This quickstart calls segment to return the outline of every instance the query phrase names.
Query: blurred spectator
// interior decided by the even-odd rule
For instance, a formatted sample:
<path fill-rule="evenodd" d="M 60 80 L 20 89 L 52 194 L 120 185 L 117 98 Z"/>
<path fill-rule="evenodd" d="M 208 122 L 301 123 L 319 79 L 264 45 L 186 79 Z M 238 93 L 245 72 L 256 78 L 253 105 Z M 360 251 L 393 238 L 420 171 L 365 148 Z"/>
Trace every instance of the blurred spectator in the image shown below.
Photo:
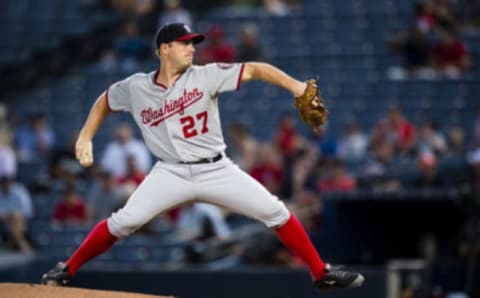
<path fill-rule="evenodd" d="M 475 120 L 474 118 L 473 137 L 473 145 L 472 143 L 473 148 L 477 148 L 480 147 L 480 106 L 478 106 L 476 111 Z"/>
<path fill-rule="evenodd" d="M 8 129 L 9 125 L 9 118 L 7 114 L 8 110 L 6 105 L 1 102 L 0 103 L 0 128 L 3 129 Z"/>
<path fill-rule="evenodd" d="M 74 186 L 76 190 L 83 191 L 86 189 L 88 181 L 86 180 L 81 176 L 84 170 L 76 160 L 70 159 L 61 159 L 56 167 L 54 168 L 56 176 L 52 176 L 48 184 L 50 191 L 62 191 L 66 185 L 70 185 Z"/>
<path fill-rule="evenodd" d="M 19 249 L 23 254 L 31 254 L 33 250 L 31 245 L 26 238 L 27 226 L 26 221 L 33 216 L 33 211 L 32 202 L 28 190 L 22 185 L 14 182 L 13 177 L 3 176 L 0 179 L 0 223 L 5 225 L 7 229 L 6 241 L 8 245 L 15 249 Z"/>
<path fill-rule="evenodd" d="M 285 160 L 292 157 L 297 148 L 298 140 L 299 136 L 296 130 L 296 125 L 295 118 L 290 114 L 283 114 L 280 119 L 276 131 L 274 142 L 275 146 L 279 149 L 283 159 Z"/>
<path fill-rule="evenodd" d="M 283 177 L 284 173 L 281 164 L 281 159 L 279 155 L 276 151 L 274 147 L 269 144 L 263 144 L 259 146 L 256 156 L 257 158 L 255 163 L 251 169 L 249 174 L 263 185 L 273 194 L 278 195 L 280 191 L 282 185 Z"/>
<path fill-rule="evenodd" d="M 253 23 L 249 23 L 241 27 L 239 43 L 237 46 L 237 61 L 241 62 L 254 61 L 266 61 L 266 56 L 262 46 L 259 40 L 258 31 L 258 27 Z"/>
<path fill-rule="evenodd" d="M 465 153 L 466 149 L 465 133 L 463 127 L 459 125 L 454 125 L 448 128 L 448 145 L 449 151 L 451 154 L 458 155 L 462 155 Z"/>
<path fill-rule="evenodd" d="M 53 217 L 53 223 L 61 225 L 69 225 L 86 224 L 88 219 L 87 216 L 87 209 L 83 198 L 78 194 L 73 186 L 67 186 L 60 201 L 59 201 L 55 207 Z"/>
<path fill-rule="evenodd" d="M 451 8 L 450 0 L 433 0 L 433 12 L 435 16 L 436 22 L 437 23 L 439 27 L 448 28 L 456 28 L 457 26 L 452 7 Z"/>
<path fill-rule="evenodd" d="M 181 23 L 185 24 L 191 28 L 193 27 L 192 17 L 189 11 L 182 7 L 181 0 L 163 0 L 164 11 L 159 15 L 159 27 L 172 23 Z"/>
<path fill-rule="evenodd" d="M 436 77 L 436 74 L 434 70 L 431 66 L 431 45 L 425 33 L 417 26 L 412 28 L 408 34 L 403 33 L 399 33 L 393 36 L 388 42 L 388 46 L 396 53 L 400 54 L 402 57 L 402 67 L 394 66 L 389 69 L 389 77 L 392 79 L 403 79 L 412 76 L 421 79 L 432 79 Z"/>
<path fill-rule="evenodd" d="M 54 132 L 48 125 L 44 114 L 35 114 L 30 117 L 29 125 L 17 128 L 15 132 L 15 141 L 18 159 L 22 161 L 27 161 L 40 160 L 48 155 L 54 144 Z"/>
<path fill-rule="evenodd" d="M 89 220 L 92 222 L 96 222 L 107 217 L 123 203 L 122 191 L 116 185 L 115 180 L 109 172 L 105 171 L 101 171 L 97 176 L 92 187 L 90 189 L 86 196 L 88 215 Z"/>
<path fill-rule="evenodd" d="M 338 155 L 338 143 L 336 137 L 328 133 L 328 123 L 318 129 L 316 133 L 312 135 L 313 139 L 312 141 L 316 143 L 317 147 L 318 145 L 319 152 L 323 157 L 332 158 L 336 158 Z"/>
<path fill-rule="evenodd" d="M 108 144 L 107 145 L 100 162 L 103 168 L 111 173 L 116 178 L 117 178 L 127 175 L 128 156 L 134 156 L 140 170 L 145 173 L 148 172 L 151 166 L 151 156 L 144 143 L 134 138 L 131 126 L 127 123 L 120 123 L 116 128 L 116 139 Z"/>
<path fill-rule="evenodd" d="M 130 198 L 132 194 L 133 194 L 137 187 L 138 186 L 132 183 L 125 183 L 127 184 L 120 185 L 116 184 L 116 188 L 119 190 L 120 196 L 120 200 L 118 204 L 117 203 L 117 207 L 122 207 Z"/>
<path fill-rule="evenodd" d="M 411 122 L 407 120 L 402 111 L 398 106 L 391 106 L 388 110 L 386 118 L 379 121 L 373 128 L 370 138 L 370 146 L 375 147 L 386 142 L 388 142 L 392 144 L 397 152 L 402 153 L 409 153 L 414 147 L 416 140 L 416 131 L 415 127 Z"/>
<path fill-rule="evenodd" d="M 316 232 L 320 230 L 323 220 L 323 200 L 317 195 L 317 191 L 306 190 L 302 190 L 295 198 L 293 202 L 288 204 L 288 207 L 291 212 L 296 215 L 296 216 L 305 228 L 309 233 Z"/>
<path fill-rule="evenodd" d="M 299 173 L 294 172 L 295 170 L 296 162 L 298 158 L 302 159 L 301 155 L 307 152 L 302 152 L 305 150 L 309 150 L 306 139 L 303 138 L 297 131 L 295 117 L 289 113 L 285 113 L 280 118 L 276 130 L 273 142 L 273 145 L 281 157 L 281 163 L 283 166 L 283 172 L 284 172 L 280 196 L 284 198 L 291 198 L 296 190 L 296 186 L 300 177 L 295 177 L 294 175 Z"/>
<path fill-rule="evenodd" d="M 468 160 L 472 170 L 471 180 L 473 191 L 475 195 L 477 200 L 480 200 L 480 148 L 478 148 L 469 153 Z M 476 202 L 480 204 L 480 201 Z"/>
<path fill-rule="evenodd" d="M 432 52 L 433 61 L 434 65 L 440 74 L 444 75 L 449 78 L 459 78 L 463 72 L 464 72 L 470 67 L 471 63 L 469 55 L 463 42 L 459 40 L 452 30 L 440 29 L 438 30 L 439 36 L 438 41 L 433 45 Z"/>
<path fill-rule="evenodd" d="M 425 121 L 421 126 L 419 130 L 418 143 L 417 142 L 418 151 L 421 152 L 426 151 L 430 151 L 439 156 L 443 155 L 443 154 L 447 153 L 448 149 L 446 138 L 443 135 L 438 129 L 436 123 L 432 121 Z"/>
<path fill-rule="evenodd" d="M 134 22 L 129 22 L 125 24 L 124 23 L 121 34 L 116 38 L 115 43 L 115 49 L 118 54 L 120 61 L 120 66 L 124 72 L 130 72 L 135 70 L 138 64 L 138 62 L 145 58 L 149 53 L 149 48 L 144 40 L 140 37 L 139 32 L 138 25 Z"/>
<path fill-rule="evenodd" d="M 263 0 L 263 5 L 266 12 L 271 15 L 276 16 L 285 16 L 291 13 L 288 5 L 282 0 Z"/>
<path fill-rule="evenodd" d="M 285 0 L 286 5 L 288 6 L 290 11 L 293 13 L 301 13 L 302 5 L 302 1 L 296 0 Z"/>
<path fill-rule="evenodd" d="M 314 187 L 306 189 L 305 187 L 311 174 L 314 170 L 317 163 L 318 157 L 318 152 L 314 146 L 309 144 L 303 149 L 298 150 L 291 162 L 292 163 L 291 170 L 287 171 L 285 169 L 284 173 L 285 173 L 284 177 L 282 197 L 286 199 L 293 197 L 296 202 L 299 196 L 306 195 L 305 191 L 313 191 Z M 285 186 L 289 184 L 292 185 L 290 189 Z"/>
<path fill-rule="evenodd" d="M 338 154 L 340 158 L 348 162 L 354 162 L 363 160 L 365 158 L 368 145 L 368 139 L 366 135 L 362 132 L 360 127 L 357 122 L 351 122 L 346 125 L 344 134 L 340 140 L 338 146 Z"/>
<path fill-rule="evenodd" d="M 396 191 L 400 189 L 400 183 L 399 179 L 395 177 L 394 169 L 395 165 L 395 153 L 394 146 L 392 143 L 384 141 L 384 142 L 376 144 L 373 148 L 373 153 L 366 162 L 363 170 L 363 174 L 367 188 L 371 188 L 372 190 L 381 192 L 386 191 Z"/>
<path fill-rule="evenodd" d="M 84 187 L 81 182 L 77 178 L 83 175 L 84 170 L 75 157 L 75 145 L 78 133 L 77 131 L 70 136 L 70 140 L 66 146 L 59 146 L 52 154 L 49 167 L 50 181 L 48 187 L 52 190 L 63 190 L 66 184 L 77 184 L 77 189 L 81 189 Z"/>
<path fill-rule="evenodd" d="M 217 206 L 205 203 L 194 203 L 182 207 L 179 216 L 176 226 L 178 233 L 183 239 L 198 240 L 209 240 L 213 239 L 226 240 L 231 236 L 231 230 L 226 221 L 222 210 Z"/>
<path fill-rule="evenodd" d="M 430 46 L 426 36 L 417 26 L 416 28 L 413 28 L 403 46 L 401 49 L 405 61 L 405 65 L 408 71 L 412 72 L 430 66 Z"/>
<path fill-rule="evenodd" d="M 342 161 L 333 161 L 331 171 L 329 171 L 328 176 L 321 178 L 317 183 L 317 189 L 321 192 L 351 191 L 356 190 L 356 181 L 354 177 L 348 174 L 345 166 Z"/>
<path fill-rule="evenodd" d="M 232 151 L 229 156 L 231 156 L 232 160 L 241 168 L 247 172 L 249 172 L 255 161 L 255 157 L 257 149 L 257 141 L 253 138 L 249 132 L 248 128 L 242 123 L 237 122 L 231 124 L 229 128 L 230 137 L 231 145 L 229 147 Z"/>
<path fill-rule="evenodd" d="M 136 0 L 136 15 L 140 17 L 149 15 L 150 14 L 154 11 L 156 1 L 154 0 Z M 140 19 L 141 21 L 141 18 L 137 18 Z"/>
<path fill-rule="evenodd" d="M 228 242 L 231 236 L 231 230 L 226 221 L 222 210 L 217 206 L 205 203 L 192 203 L 181 208 L 178 220 L 176 226 L 178 234 L 181 238 L 188 241 L 184 251 L 184 260 L 189 263 L 195 263 L 202 262 L 205 258 L 208 259 L 209 252 L 208 250 L 214 243 L 216 245 Z M 228 250 L 225 254 L 231 254 Z M 215 251 L 209 251 L 211 252 L 215 254 Z"/>
<path fill-rule="evenodd" d="M 11 177 L 15 177 L 17 173 L 17 163 L 16 156 L 14 150 L 12 146 L 12 137 L 7 118 L 7 107 L 0 103 L 0 177 L 4 177 L 6 176 Z"/>
<path fill-rule="evenodd" d="M 100 55 L 100 60 L 98 65 L 101 72 L 110 73 L 116 72 L 118 67 L 119 62 L 118 60 L 118 56 L 114 49 L 105 49 Z"/>
<path fill-rule="evenodd" d="M 5 137 L 1 131 L 0 133 L 0 176 L 8 176 L 12 177 L 16 176 L 17 168 L 17 164 L 15 154 L 13 149 L 9 146 L 7 141 L 5 141 Z"/>
<path fill-rule="evenodd" d="M 127 171 L 126 175 L 123 176 L 118 179 L 118 184 L 122 185 L 125 184 L 132 184 L 136 186 L 140 185 L 140 184 L 143 180 L 145 177 L 145 172 L 142 171 L 139 167 L 137 163 L 137 161 L 133 155 L 129 155 L 127 158 Z"/>
<path fill-rule="evenodd" d="M 132 18 L 144 16 L 151 13 L 155 6 L 155 0 L 107 0 L 109 3 L 112 10 L 123 16 Z"/>
<path fill-rule="evenodd" d="M 363 174 L 369 176 L 380 176 L 387 173 L 389 167 L 394 164 L 395 155 L 394 146 L 390 143 L 385 141 L 375 145 L 372 149 L 372 154 L 368 158 L 363 171 Z"/>
<path fill-rule="evenodd" d="M 416 26 L 421 33 L 426 34 L 433 30 L 434 26 L 435 26 L 436 20 L 432 2 L 430 1 L 425 1 L 421 2 L 417 2 L 414 7 L 415 18 L 415 22 Z"/>
<path fill-rule="evenodd" d="M 418 176 L 414 178 L 414 180 L 406 186 L 411 187 L 415 189 L 428 189 L 432 190 L 441 188 L 447 186 L 447 183 L 443 177 L 439 174 L 438 169 L 438 161 L 436 156 L 432 152 L 426 151 L 419 155 L 417 162 Z"/>
<path fill-rule="evenodd" d="M 312 169 L 309 172 L 307 177 L 306 177 L 304 186 L 304 190 L 310 192 L 316 192 L 317 190 L 317 182 L 322 179 L 327 177 L 328 175 L 327 171 L 328 167 L 328 160 L 324 158 L 320 158 L 312 165 Z"/>
<path fill-rule="evenodd" d="M 224 38 L 224 33 L 222 28 L 218 25 L 212 25 L 209 30 L 207 36 L 207 44 L 203 47 L 199 48 L 197 57 L 198 59 L 198 64 L 203 64 L 212 62 L 229 63 L 234 62 L 236 55 L 234 47 Z"/>

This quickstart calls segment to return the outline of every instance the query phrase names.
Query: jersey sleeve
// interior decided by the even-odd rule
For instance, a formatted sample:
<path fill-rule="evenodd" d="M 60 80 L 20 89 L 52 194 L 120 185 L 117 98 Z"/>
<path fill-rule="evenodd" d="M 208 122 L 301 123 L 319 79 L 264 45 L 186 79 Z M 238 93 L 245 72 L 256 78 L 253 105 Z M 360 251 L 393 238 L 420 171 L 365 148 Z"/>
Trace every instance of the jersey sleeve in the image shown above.
<path fill-rule="evenodd" d="M 220 93 L 229 91 L 238 90 L 240 86 L 242 73 L 243 73 L 244 65 L 243 63 L 212 63 L 205 66 L 205 70 L 206 82 L 208 90 L 212 95 Z"/>
<path fill-rule="evenodd" d="M 107 103 L 109 110 L 114 112 L 121 111 L 130 111 L 131 104 L 130 103 L 130 89 L 131 79 L 130 77 L 123 80 L 118 81 L 110 86 L 106 91 L 106 95 Z"/>

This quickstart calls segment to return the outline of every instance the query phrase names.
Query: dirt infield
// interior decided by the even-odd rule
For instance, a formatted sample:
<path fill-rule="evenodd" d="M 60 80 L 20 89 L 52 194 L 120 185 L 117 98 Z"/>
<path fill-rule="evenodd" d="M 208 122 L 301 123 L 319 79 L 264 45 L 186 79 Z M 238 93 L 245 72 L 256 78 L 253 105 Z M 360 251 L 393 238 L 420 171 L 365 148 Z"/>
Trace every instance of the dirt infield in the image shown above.
<path fill-rule="evenodd" d="M 67 287 L 56 287 L 33 284 L 13 283 L 0 283 L 0 298 L 174 298 L 172 297 L 158 296 L 134 293 L 121 292 L 117 291 L 108 291 L 98 290 Z"/>

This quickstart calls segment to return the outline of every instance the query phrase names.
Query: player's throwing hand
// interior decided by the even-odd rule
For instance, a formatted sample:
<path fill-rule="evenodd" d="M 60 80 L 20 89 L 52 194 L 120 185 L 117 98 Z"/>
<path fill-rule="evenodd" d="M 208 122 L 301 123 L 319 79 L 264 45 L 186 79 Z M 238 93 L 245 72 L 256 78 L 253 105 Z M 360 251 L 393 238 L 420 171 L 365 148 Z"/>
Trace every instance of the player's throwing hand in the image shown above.
<path fill-rule="evenodd" d="M 90 139 L 79 137 L 76 143 L 75 151 L 77 160 L 78 160 L 80 164 L 84 167 L 88 167 L 92 166 L 93 162 L 92 143 L 91 139 Z"/>

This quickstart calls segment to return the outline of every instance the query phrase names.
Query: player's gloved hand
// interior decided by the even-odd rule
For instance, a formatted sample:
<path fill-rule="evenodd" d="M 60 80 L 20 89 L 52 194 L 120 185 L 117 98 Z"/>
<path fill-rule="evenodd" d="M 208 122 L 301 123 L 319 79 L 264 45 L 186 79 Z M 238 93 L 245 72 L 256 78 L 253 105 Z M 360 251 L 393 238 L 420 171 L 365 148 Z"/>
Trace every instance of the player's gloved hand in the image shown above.
<path fill-rule="evenodd" d="M 92 141 L 91 139 L 85 138 L 80 136 L 77 140 L 75 148 L 75 151 L 76 157 L 80 164 L 84 167 L 89 167 L 93 165 L 93 152 L 92 147 L 93 149 Z"/>
<path fill-rule="evenodd" d="M 305 82 L 306 87 L 303 92 L 300 96 L 296 96 L 294 100 L 295 107 L 298 109 L 301 119 L 316 132 L 318 132 L 322 125 L 326 122 L 328 115 L 328 111 L 325 105 L 322 97 L 318 88 L 317 81 L 316 79 L 311 79 Z"/>

